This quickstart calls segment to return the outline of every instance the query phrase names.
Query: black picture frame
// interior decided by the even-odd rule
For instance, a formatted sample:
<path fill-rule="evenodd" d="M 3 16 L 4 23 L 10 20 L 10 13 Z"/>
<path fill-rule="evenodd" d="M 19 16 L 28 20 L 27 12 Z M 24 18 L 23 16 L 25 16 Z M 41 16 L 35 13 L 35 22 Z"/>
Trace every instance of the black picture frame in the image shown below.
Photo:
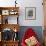
<path fill-rule="evenodd" d="M 25 19 L 28 20 L 36 20 L 36 7 L 25 7 Z"/>

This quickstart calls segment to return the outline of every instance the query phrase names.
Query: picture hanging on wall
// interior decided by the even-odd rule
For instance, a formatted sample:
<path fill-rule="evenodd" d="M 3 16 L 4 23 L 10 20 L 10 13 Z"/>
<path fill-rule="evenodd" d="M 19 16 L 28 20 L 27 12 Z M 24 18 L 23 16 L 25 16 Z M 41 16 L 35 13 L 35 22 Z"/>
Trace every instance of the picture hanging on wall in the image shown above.
<path fill-rule="evenodd" d="M 25 10 L 25 19 L 28 20 L 35 20 L 36 18 L 36 8 L 34 7 L 26 7 Z"/>

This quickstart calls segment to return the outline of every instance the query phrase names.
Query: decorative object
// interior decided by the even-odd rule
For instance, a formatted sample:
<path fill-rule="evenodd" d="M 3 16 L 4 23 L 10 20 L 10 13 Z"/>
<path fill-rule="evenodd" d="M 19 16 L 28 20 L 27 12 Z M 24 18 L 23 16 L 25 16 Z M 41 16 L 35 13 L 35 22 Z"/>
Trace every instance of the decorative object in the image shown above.
<path fill-rule="evenodd" d="M 9 15 L 9 10 L 2 10 L 2 15 Z"/>
<path fill-rule="evenodd" d="M 18 40 L 18 32 L 14 32 L 13 40 L 16 41 L 14 40 Z"/>
<path fill-rule="evenodd" d="M 15 27 L 14 32 L 17 32 L 16 28 Z"/>
<path fill-rule="evenodd" d="M 8 24 L 8 19 L 9 18 L 5 19 L 5 24 Z"/>
<path fill-rule="evenodd" d="M 37 41 L 36 37 L 32 36 L 33 37 L 29 37 L 29 38 L 25 40 L 25 42 L 27 45 L 28 46 L 34 46 L 38 43 L 38 39 Z"/>
<path fill-rule="evenodd" d="M 4 24 L 8 24 L 8 15 L 3 15 L 2 22 Z"/>
<path fill-rule="evenodd" d="M 33 32 L 35 31 L 31 28 L 28 28 L 25 33 L 22 39 L 21 46 L 42 46 L 39 40 L 38 39 L 36 32 Z"/>
<path fill-rule="evenodd" d="M 12 15 L 17 15 L 18 12 L 14 10 L 10 10 L 9 14 Z"/>
<path fill-rule="evenodd" d="M 36 18 L 36 8 L 34 7 L 26 7 L 25 10 L 25 19 L 28 20 L 35 20 Z"/>
<path fill-rule="evenodd" d="M 2 40 L 7 41 L 12 39 L 12 30 L 10 28 L 6 28 L 4 30 L 3 29 Z"/>
<path fill-rule="evenodd" d="M 15 0 L 15 8 L 17 3 L 16 1 L 18 0 Z"/>

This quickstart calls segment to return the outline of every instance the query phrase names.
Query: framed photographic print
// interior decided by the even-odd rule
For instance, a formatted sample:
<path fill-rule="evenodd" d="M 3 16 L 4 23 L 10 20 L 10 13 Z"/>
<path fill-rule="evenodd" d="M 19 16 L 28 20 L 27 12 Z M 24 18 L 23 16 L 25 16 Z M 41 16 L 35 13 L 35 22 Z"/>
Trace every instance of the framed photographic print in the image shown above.
<path fill-rule="evenodd" d="M 26 7 L 25 10 L 25 19 L 28 20 L 35 20 L 36 18 L 36 8 L 34 7 Z"/>
<path fill-rule="evenodd" d="M 9 10 L 2 10 L 2 15 L 9 15 Z"/>

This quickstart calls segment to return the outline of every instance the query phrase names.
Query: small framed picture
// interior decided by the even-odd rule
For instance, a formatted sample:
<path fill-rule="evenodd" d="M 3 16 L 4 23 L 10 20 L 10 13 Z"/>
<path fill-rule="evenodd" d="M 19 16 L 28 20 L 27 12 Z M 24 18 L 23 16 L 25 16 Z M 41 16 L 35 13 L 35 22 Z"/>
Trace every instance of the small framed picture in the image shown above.
<path fill-rule="evenodd" d="M 36 18 L 36 8 L 34 7 L 26 7 L 25 10 L 25 19 L 28 20 L 35 20 Z"/>
<path fill-rule="evenodd" d="M 2 15 L 9 15 L 9 10 L 2 10 Z"/>

